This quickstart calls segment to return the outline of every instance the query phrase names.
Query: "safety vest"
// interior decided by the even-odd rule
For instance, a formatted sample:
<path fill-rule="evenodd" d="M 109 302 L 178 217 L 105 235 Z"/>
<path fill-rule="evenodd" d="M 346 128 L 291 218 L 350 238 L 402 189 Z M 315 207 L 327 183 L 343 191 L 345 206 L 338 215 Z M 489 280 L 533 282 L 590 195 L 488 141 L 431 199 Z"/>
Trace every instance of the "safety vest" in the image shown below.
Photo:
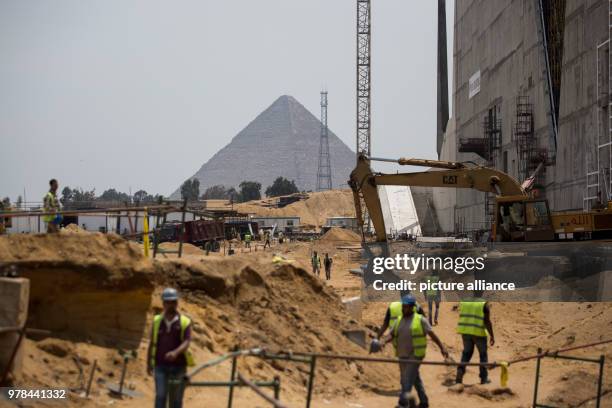
<path fill-rule="evenodd" d="M 426 335 L 422 326 L 422 315 L 414 312 L 412 320 L 411 327 L 412 347 L 415 357 L 420 358 L 424 358 L 426 353 L 427 343 Z M 398 356 L 397 344 L 398 330 L 402 320 L 403 316 L 397 320 L 397 321 L 393 329 L 393 344 L 395 348 L 396 354 Z"/>
<path fill-rule="evenodd" d="M 46 194 L 44 198 L 44 208 L 45 212 L 50 212 L 55 211 L 60 207 L 57 201 L 57 197 L 49 191 Z M 48 223 L 53 221 L 57 216 L 52 214 L 43 216 L 43 221 Z"/>
<path fill-rule="evenodd" d="M 249 234 L 245 234 L 245 242 L 250 242 L 251 240 L 251 235 Z"/>
<path fill-rule="evenodd" d="M 156 352 L 157 346 L 158 336 L 159 330 L 163 317 L 160 313 L 154 317 L 153 322 L 153 328 L 151 350 L 150 361 L 151 359 L 151 367 L 155 367 Z M 182 342 L 184 339 L 184 335 L 186 328 L 190 325 L 191 321 L 187 316 L 180 315 L 180 330 L 181 328 L 180 337 Z M 189 349 L 184 352 L 186 360 L 188 366 L 194 366 L 195 364 L 194 358 Z"/>
<path fill-rule="evenodd" d="M 460 314 L 457 329 L 457 333 L 461 334 L 477 336 L 478 337 L 487 337 L 487 333 L 484 320 L 485 317 L 484 312 L 485 301 L 479 300 L 475 300 L 471 301 L 461 301 L 459 309 Z"/>
<path fill-rule="evenodd" d="M 389 307 L 390 317 L 389 323 L 389 327 L 393 329 L 394 328 L 396 323 L 402 316 L 402 303 L 399 301 L 394 302 L 390 303 Z"/>
<path fill-rule="evenodd" d="M 439 282 L 439 278 L 437 275 L 433 275 L 426 278 L 429 285 L 434 284 L 432 283 L 437 283 Z M 435 297 L 438 293 L 438 290 L 430 289 L 429 288 L 426 292 L 426 296 L 429 298 Z"/>

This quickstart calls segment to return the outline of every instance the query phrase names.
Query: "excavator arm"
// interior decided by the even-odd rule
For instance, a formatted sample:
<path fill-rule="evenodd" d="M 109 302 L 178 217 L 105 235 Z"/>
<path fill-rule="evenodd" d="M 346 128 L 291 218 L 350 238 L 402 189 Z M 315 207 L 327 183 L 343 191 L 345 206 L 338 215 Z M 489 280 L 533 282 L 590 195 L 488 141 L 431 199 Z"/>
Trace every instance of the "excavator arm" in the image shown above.
<path fill-rule="evenodd" d="M 527 196 L 524 190 L 518 182 L 510 176 L 495 169 L 473 165 L 469 166 L 463 163 L 416 159 L 401 159 L 397 160 L 377 159 L 372 160 L 392 161 L 402 165 L 411 165 L 441 168 L 441 170 L 407 173 L 388 174 L 374 173 L 370 167 L 370 158 L 360 154 L 357 161 L 357 165 L 350 175 L 349 185 L 352 189 L 354 198 L 357 218 L 363 229 L 364 221 L 364 212 L 361 204 L 364 203 L 376 234 L 376 241 L 385 242 L 387 238 L 382 209 L 377 187 L 389 185 L 437 187 L 464 188 L 469 188 L 501 196 Z"/>

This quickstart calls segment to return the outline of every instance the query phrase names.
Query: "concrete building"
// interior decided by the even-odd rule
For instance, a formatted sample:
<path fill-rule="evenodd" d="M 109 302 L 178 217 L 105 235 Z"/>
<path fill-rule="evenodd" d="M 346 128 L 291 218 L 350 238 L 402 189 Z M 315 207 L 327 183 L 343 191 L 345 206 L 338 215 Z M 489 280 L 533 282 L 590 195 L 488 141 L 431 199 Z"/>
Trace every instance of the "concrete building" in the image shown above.
<path fill-rule="evenodd" d="M 291 232 L 295 228 L 300 227 L 300 217 L 294 216 L 278 216 L 262 217 L 258 216 L 256 217 L 252 217 L 250 221 L 257 222 L 259 229 L 270 229 L 276 227 L 276 231 Z"/>
<path fill-rule="evenodd" d="M 522 182 L 542 163 L 536 179 L 537 194 L 548 199 L 552 210 L 591 208 L 600 193 L 603 200 L 611 195 L 610 167 L 612 162 L 611 137 L 609 114 L 609 2 L 601 0 L 456 0 L 455 5 L 452 87 L 452 115 L 446 130 L 440 154 L 442 160 L 471 161 L 505 171 Z M 493 213 L 492 198 L 478 191 L 434 189 L 434 202 L 441 228 L 447 233 L 489 228 Z"/>

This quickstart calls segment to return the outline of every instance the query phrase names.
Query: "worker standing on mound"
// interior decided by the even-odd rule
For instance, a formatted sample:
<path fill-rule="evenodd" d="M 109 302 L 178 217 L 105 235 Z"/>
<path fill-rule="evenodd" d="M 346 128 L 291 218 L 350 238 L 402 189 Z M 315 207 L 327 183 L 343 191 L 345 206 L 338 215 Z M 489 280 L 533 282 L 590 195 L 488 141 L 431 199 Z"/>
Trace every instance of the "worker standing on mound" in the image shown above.
<path fill-rule="evenodd" d="M 55 233 L 59 231 L 59 227 L 63 218 L 60 214 L 56 214 L 60 209 L 60 204 L 58 198 L 57 199 L 58 181 L 55 179 L 51 179 L 49 182 L 50 187 L 49 191 L 45 195 L 43 201 L 43 205 L 45 213 L 53 213 L 51 214 L 43 216 L 43 221 L 47 223 L 47 233 Z"/>
<path fill-rule="evenodd" d="M 492 323 L 490 317 L 490 309 L 488 303 L 480 297 L 475 297 L 460 302 L 459 311 L 460 314 L 457 329 L 457 333 L 461 334 L 463 343 L 463 350 L 461 360 L 462 363 L 468 363 L 471 359 L 473 355 L 475 346 L 479 353 L 480 363 L 488 363 L 487 344 L 487 331 L 490 337 L 490 345 L 493 346 L 495 342 Z M 480 383 L 485 384 L 489 383 L 487 367 L 481 365 L 479 369 Z M 456 383 L 462 383 L 466 368 L 465 366 L 457 366 Z"/>
<path fill-rule="evenodd" d="M 316 276 L 320 276 L 321 261 L 319 256 L 318 255 L 317 251 L 314 251 L 312 256 L 311 258 L 311 262 L 313 274 L 316 274 Z"/>
<path fill-rule="evenodd" d="M 162 293 L 163 313 L 154 317 L 147 357 L 147 371 L 150 375 L 154 373 L 155 385 L 155 408 L 165 408 L 168 400 L 171 408 L 181 408 L 184 390 L 183 383 L 176 385 L 176 381 L 181 381 L 186 373 L 186 367 L 194 365 L 193 357 L 188 349 L 190 344 L 191 334 L 191 320 L 178 312 L 178 292 L 172 288 L 165 288 Z"/>
<path fill-rule="evenodd" d="M 428 398 L 419 372 L 420 362 L 426 355 L 427 341 L 427 335 L 437 344 L 444 359 L 448 358 L 448 352 L 433 330 L 427 319 L 422 315 L 416 312 L 416 299 L 411 295 L 404 295 L 401 302 L 402 306 L 402 315 L 391 328 L 390 334 L 382 340 L 381 347 L 392 340 L 397 356 L 402 359 L 414 360 L 416 362 L 400 362 L 401 390 L 399 400 L 399 407 L 408 407 L 410 403 L 410 393 L 414 385 L 419 399 L 419 408 L 429 408 Z"/>
<path fill-rule="evenodd" d="M 333 262 L 333 259 L 328 255 L 330 254 L 326 253 L 324 259 L 324 266 L 325 270 L 326 280 L 331 280 L 331 270 Z"/>
<path fill-rule="evenodd" d="M 245 248 L 251 248 L 251 238 L 252 238 L 250 233 L 248 231 L 244 236 Z"/>

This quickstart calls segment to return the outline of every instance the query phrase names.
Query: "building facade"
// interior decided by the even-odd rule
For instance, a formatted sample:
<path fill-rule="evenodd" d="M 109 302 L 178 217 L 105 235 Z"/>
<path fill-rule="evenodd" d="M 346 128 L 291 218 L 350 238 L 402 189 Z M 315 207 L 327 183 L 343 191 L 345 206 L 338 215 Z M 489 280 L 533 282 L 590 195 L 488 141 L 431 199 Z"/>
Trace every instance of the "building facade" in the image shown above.
<path fill-rule="evenodd" d="M 456 0 L 455 7 L 452 86 L 452 116 L 446 130 L 440 158 L 444 160 L 470 161 L 502 170 L 522 182 L 535 173 L 535 194 L 548 199 L 552 210 L 589 209 L 599 199 L 604 200 L 611 196 L 610 170 L 612 159 L 609 119 L 609 37 L 609 2 L 597 0 Z M 435 188 L 434 201 L 441 227 L 449 232 L 489 229 L 494 214 L 494 196 L 471 190 L 441 191 Z"/>

